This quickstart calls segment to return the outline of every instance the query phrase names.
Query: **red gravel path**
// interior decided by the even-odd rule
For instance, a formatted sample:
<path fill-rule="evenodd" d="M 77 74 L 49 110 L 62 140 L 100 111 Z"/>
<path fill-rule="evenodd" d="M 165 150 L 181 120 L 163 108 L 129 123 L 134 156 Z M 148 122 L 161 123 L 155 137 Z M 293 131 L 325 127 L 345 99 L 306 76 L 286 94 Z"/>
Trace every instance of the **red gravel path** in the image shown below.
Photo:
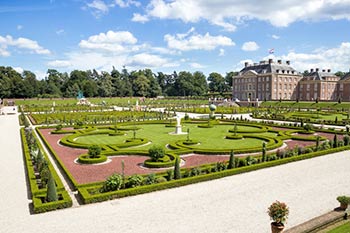
<path fill-rule="evenodd" d="M 76 181 L 77 183 L 81 184 L 100 181 L 104 180 L 114 172 L 118 173 L 122 173 L 121 163 L 123 159 L 125 166 L 125 175 L 142 174 L 154 173 L 162 170 L 158 169 L 149 169 L 138 166 L 143 163 L 143 162 L 150 157 L 144 156 L 118 156 L 108 157 L 112 161 L 106 164 L 92 165 L 82 165 L 74 162 L 80 154 L 87 153 L 87 149 L 80 149 L 72 148 L 61 145 L 57 142 L 66 135 L 60 134 L 49 134 L 54 129 L 41 129 L 40 131 L 69 171 Z M 197 166 L 202 164 L 211 163 L 228 160 L 228 156 L 202 155 L 186 155 L 182 157 L 186 164 L 182 167 L 188 167 Z"/>
<path fill-rule="evenodd" d="M 294 140 L 287 140 L 283 142 L 287 144 L 288 149 L 292 149 L 296 147 L 295 146 L 305 147 L 308 146 L 314 145 L 317 143 L 314 141 L 310 141 Z"/>

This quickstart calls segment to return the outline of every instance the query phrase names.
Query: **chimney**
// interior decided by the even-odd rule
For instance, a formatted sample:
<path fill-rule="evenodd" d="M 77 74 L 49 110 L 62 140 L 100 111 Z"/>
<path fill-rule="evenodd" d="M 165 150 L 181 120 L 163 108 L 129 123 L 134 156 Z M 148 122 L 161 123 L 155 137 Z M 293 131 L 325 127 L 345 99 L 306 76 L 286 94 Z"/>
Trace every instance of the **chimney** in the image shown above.
<path fill-rule="evenodd" d="M 310 69 L 310 73 L 312 73 L 314 70 L 315 69 Z"/>
<path fill-rule="evenodd" d="M 285 62 L 287 63 L 285 64 L 290 65 L 290 61 L 289 60 Z"/>
<path fill-rule="evenodd" d="M 315 71 L 318 72 L 319 70 L 319 68 L 316 68 Z"/>
<path fill-rule="evenodd" d="M 248 67 L 248 62 L 246 62 L 244 63 L 245 67 Z"/>
<path fill-rule="evenodd" d="M 330 73 L 331 71 L 331 69 L 328 69 L 327 72 Z"/>
<path fill-rule="evenodd" d="M 279 65 L 280 64 L 282 63 L 282 60 L 279 60 L 277 61 Z"/>
<path fill-rule="evenodd" d="M 273 61 L 273 59 L 269 59 L 268 62 L 270 65 Z"/>
<path fill-rule="evenodd" d="M 322 72 L 325 72 L 327 70 L 323 69 Z"/>

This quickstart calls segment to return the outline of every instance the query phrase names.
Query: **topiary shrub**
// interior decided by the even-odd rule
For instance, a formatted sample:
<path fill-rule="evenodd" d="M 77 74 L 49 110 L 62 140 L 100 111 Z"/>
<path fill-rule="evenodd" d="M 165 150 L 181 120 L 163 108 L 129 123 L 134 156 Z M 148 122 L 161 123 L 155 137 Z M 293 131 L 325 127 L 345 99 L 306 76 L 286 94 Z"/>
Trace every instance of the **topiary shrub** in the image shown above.
<path fill-rule="evenodd" d="M 180 167 L 180 158 L 178 157 L 177 156 L 175 160 L 174 173 L 174 179 L 179 179 L 181 178 Z"/>
<path fill-rule="evenodd" d="M 50 172 L 47 186 L 47 192 L 46 201 L 49 202 L 57 201 L 58 199 L 57 190 L 55 182 L 51 173 Z"/>
<path fill-rule="evenodd" d="M 121 188 L 123 181 L 122 176 L 118 174 L 113 174 L 107 178 L 102 187 L 100 191 L 102 192 L 106 192 L 118 190 Z"/>
<path fill-rule="evenodd" d="M 158 145 L 155 145 L 151 147 L 148 152 L 149 152 L 149 156 L 151 157 L 152 161 L 156 162 L 161 161 L 161 157 L 162 159 L 165 155 L 165 151 L 163 147 Z"/>
<path fill-rule="evenodd" d="M 165 177 L 161 176 L 162 177 L 157 177 L 156 179 L 156 183 L 160 183 L 167 182 L 167 179 Z"/>
<path fill-rule="evenodd" d="M 131 188 L 136 187 L 142 185 L 143 181 L 143 177 L 139 175 L 136 174 L 131 176 L 128 179 L 127 184 L 126 182 L 126 187 Z"/>
<path fill-rule="evenodd" d="M 101 147 L 97 145 L 93 145 L 89 147 L 88 150 L 88 154 L 90 158 L 98 158 L 98 157 L 101 153 Z"/>

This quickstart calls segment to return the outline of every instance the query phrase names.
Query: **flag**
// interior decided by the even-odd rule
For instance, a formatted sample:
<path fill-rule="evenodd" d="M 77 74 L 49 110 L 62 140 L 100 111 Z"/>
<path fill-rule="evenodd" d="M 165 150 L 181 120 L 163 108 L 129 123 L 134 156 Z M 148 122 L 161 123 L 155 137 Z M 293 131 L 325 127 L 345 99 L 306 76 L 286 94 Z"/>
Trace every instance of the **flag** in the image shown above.
<path fill-rule="evenodd" d="M 274 52 L 274 48 L 268 50 L 269 54 L 273 54 Z"/>

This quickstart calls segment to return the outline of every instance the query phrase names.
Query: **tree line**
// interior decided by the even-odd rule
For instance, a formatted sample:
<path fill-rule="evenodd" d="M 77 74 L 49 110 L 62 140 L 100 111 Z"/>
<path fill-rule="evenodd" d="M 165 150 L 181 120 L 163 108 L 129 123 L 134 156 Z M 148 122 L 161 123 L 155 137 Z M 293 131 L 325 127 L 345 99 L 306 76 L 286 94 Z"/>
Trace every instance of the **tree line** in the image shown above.
<path fill-rule="evenodd" d="M 29 98 L 40 97 L 44 98 L 57 97 L 76 97 L 79 91 L 82 91 L 85 97 L 127 97 L 136 96 L 145 97 L 168 96 L 201 96 L 205 95 L 209 92 L 216 92 L 220 93 L 232 91 L 232 77 L 238 73 L 232 72 L 226 73 L 225 77 L 218 73 L 212 71 L 207 78 L 202 72 L 197 71 L 192 73 L 187 71 L 175 72 L 168 74 L 161 72 L 153 73 L 151 69 L 135 70 L 130 72 L 124 67 L 120 72 L 114 68 L 110 73 L 103 71 L 99 73 L 95 70 L 89 70 L 85 71 L 79 70 L 74 70 L 69 73 L 65 72 L 62 73 L 54 69 L 48 69 L 45 79 L 39 80 L 33 72 L 26 70 L 20 74 L 11 67 L 0 66 L 0 98 Z"/>

